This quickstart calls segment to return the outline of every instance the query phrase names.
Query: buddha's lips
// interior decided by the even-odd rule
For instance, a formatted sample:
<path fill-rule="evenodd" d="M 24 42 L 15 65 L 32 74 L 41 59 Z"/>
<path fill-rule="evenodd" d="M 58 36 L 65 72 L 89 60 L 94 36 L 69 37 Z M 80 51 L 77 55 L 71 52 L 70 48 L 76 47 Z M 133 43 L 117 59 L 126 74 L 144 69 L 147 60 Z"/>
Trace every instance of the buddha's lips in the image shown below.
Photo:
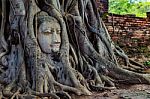
<path fill-rule="evenodd" d="M 60 44 L 51 44 L 50 47 L 55 47 L 59 48 L 60 46 Z"/>

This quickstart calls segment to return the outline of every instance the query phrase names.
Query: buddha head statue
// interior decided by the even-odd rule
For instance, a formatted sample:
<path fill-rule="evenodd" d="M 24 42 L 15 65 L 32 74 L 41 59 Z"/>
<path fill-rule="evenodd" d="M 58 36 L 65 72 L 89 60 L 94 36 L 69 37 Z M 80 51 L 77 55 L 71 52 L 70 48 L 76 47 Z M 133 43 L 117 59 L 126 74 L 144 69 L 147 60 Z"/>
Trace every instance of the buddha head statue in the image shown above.
<path fill-rule="evenodd" d="M 38 13 L 36 18 L 37 24 L 37 31 L 36 36 L 38 40 L 38 42 L 41 48 L 42 52 L 49 54 L 53 52 L 58 52 L 60 48 L 61 40 L 60 34 L 61 32 L 61 28 L 59 23 L 55 18 L 50 16 L 45 12 L 42 11 Z"/>

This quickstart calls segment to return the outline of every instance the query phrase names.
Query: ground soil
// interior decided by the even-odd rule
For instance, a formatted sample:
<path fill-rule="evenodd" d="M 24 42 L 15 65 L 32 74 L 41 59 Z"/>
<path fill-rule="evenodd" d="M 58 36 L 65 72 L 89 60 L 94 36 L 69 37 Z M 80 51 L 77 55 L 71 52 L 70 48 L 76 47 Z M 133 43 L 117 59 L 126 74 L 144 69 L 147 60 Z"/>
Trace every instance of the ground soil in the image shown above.
<path fill-rule="evenodd" d="M 72 95 L 73 99 L 150 99 L 150 85 L 139 84 L 137 85 L 128 86 L 130 85 L 126 86 L 128 85 L 121 85 L 117 87 L 119 88 L 110 91 L 98 92 L 92 92 L 94 93 L 90 96 L 80 96 Z"/>

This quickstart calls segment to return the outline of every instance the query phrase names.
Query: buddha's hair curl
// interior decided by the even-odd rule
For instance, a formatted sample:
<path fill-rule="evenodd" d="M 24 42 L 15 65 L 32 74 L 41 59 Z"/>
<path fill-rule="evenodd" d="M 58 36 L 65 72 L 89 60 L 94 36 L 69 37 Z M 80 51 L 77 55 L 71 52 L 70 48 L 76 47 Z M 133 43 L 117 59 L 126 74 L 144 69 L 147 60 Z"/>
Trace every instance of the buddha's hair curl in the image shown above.
<path fill-rule="evenodd" d="M 44 22 L 57 22 L 58 24 L 58 20 L 55 18 L 49 15 L 47 15 L 49 14 L 43 11 L 39 11 L 41 12 L 36 13 L 34 17 L 34 26 L 37 25 L 37 29 L 40 25 L 41 24 Z"/>

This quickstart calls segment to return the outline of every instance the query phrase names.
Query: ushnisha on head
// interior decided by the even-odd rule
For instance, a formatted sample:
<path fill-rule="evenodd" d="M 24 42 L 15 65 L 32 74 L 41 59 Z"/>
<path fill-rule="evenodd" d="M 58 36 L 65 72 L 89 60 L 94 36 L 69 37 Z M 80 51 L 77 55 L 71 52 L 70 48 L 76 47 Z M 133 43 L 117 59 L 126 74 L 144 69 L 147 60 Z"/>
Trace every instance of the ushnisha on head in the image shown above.
<path fill-rule="evenodd" d="M 61 31 L 61 28 L 59 23 L 55 18 L 50 16 L 45 12 L 42 11 L 38 13 L 37 14 L 35 18 L 35 20 L 37 24 L 37 31 L 36 35 L 38 40 L 39 46 L 40 44 L 41 49 L 44 53 L 48 53 L 49 54 L 54 52 L 58 52 L 60 49 L 61 39 L 60 35 Z"/>

